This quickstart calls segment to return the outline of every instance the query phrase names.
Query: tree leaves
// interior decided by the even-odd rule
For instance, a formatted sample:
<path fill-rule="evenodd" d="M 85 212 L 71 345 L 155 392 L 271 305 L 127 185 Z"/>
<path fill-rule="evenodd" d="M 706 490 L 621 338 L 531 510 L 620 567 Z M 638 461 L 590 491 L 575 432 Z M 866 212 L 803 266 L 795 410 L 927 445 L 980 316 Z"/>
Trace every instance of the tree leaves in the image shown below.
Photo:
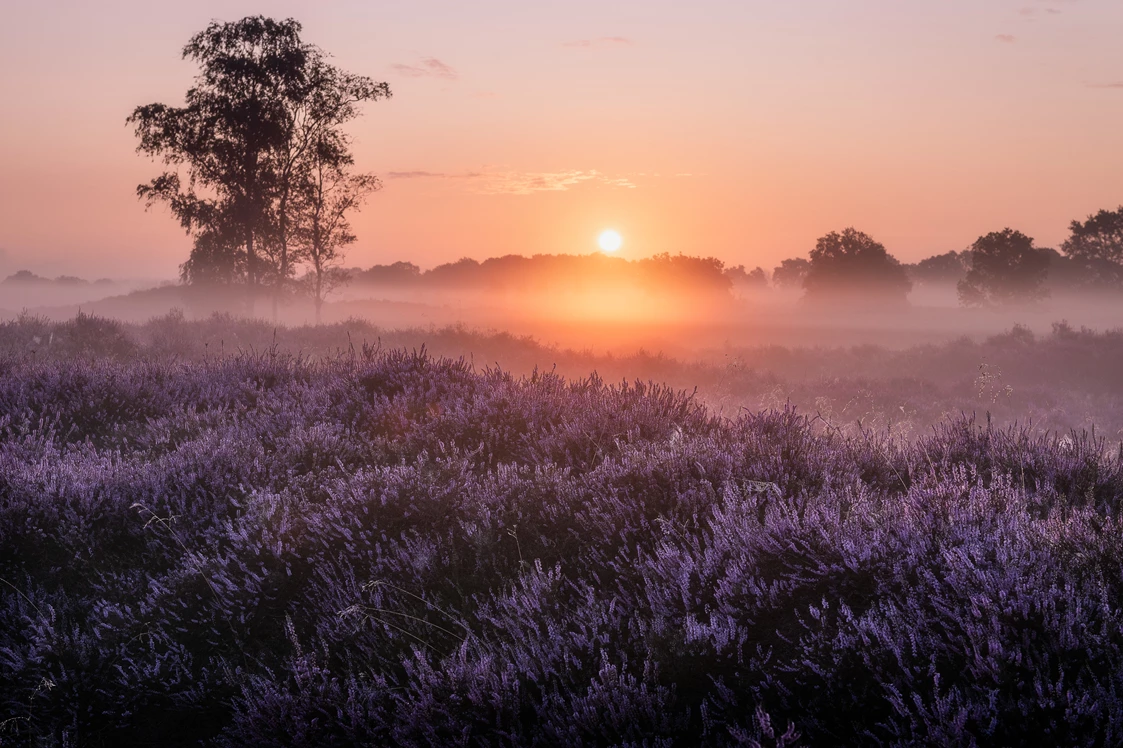
<path fill-rule="evenodd" d="M 184 281 L 248 285 L 251 294 L 262 284 L 279 289 L 290 280 L 301 255 L 291 244 L 290 230 L 302 220 L 295 213 L 306 205 L 292 198 L 307 188 L 316 167 L 344 173 L 353 161 L 342 125 L 359 115 L 358 104 L 391 96 L 388 85 L 339 70 L 327 62 L 324 51 L 300 39 L 301 25 L 292 19 L 281 21 L 254 15 L 235 22 L 213 22 L 184 46 L 183 57 L 199 64 L 200 71 L 180 108 L 158 103 L 137 107 L 127 120 L 139 139 L 137 151 L 187 171 L 186 187 L 177 171 L 165 173 L 136 190 L 147 206 L 164 203 L 195 241 L 191 257 L 182 267 Z M 357 206 L 357 200 L 345 206 L 344 212 Z"/>

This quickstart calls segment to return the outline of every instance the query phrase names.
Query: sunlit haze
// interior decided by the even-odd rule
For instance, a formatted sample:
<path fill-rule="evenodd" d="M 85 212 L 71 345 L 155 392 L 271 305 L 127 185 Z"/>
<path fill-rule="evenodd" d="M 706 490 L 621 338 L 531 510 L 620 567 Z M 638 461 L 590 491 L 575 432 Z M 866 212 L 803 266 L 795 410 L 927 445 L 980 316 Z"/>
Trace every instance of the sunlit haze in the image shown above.
<path fill-rule="evenodd" d="M 1050 247 L 1063 240 L 1069 220 L 1122 203 L 1123 58 L 1118 54 L 1123 5 L 1116 0 L 953 0 L 935 3 L 865 0 L 646 2 L 425 2 L 35 2 L 6 2 L 0 32 L 0 98 L 0 272 L 23 268 L 49 275 L 173 278 L 191 243 L 160 207 L 146 213 L 133 191 L 159 167 L 134 152 L 136 141 L 124 118 L 138 105 L 156 101 L 179 104 L 197 69 L 178 55 L 186 40 L 213 19 L 233 20 L 252 12 L 299 19 L 306 39 L 329 51 L 341 68 L 389 82 L 394 98 L 370 104 L 351 127 L 358 166 L 381 177 L 385 186 L 353 220 L 358 238 L 348 257 L 357 266 L 408 259 L 425 268 L 465 257 L 589 252 L 589 239 L 610 224 L 628 240 L 619 254 L 634 259 L 662 252 L 711 255 L 730 263 L 769 267 L 785 257 L 804 256 L 821 234 L 851 224 L 871 233 L 904 262 L 969 245 L 978 235 L 1011 224 Z"/>

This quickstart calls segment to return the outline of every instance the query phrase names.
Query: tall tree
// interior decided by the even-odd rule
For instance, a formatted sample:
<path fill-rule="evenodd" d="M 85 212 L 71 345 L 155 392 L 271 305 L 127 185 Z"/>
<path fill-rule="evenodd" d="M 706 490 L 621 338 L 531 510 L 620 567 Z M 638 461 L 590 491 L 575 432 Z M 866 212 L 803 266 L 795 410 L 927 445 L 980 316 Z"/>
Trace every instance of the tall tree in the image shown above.
<path fill-rule="evenodd" d="M 281 22 L 261 17 L 250 17 L 234 23 L 213 22 L 184 46 L 183 57 L 200 64 L 201 70 L 187 94 L 184 108 L 155 104 L 138 107 L 128 119 L 140 140 L 138 150 L 174 166 L 187 166 L 190 181 L 184 190 L 177 172 L 169 172 L 138 188 L 138 195 L 150 203 L 166 202 L 186 230 L 197 238 L 222 236 L 233 241 L 206 242 L 209 255 L 219 246 L 244 253 L 246 280 L 253 294 L 261 278 L 257 245 L 269 226 L 269 194 L 277 181 L 268 155 L 282 145 L 285 135 L 285 99 L 300 87 L 310 48 L 299 39 L 300 25 L 291 19 Z"/>
<path fill-rule="evenodd" d="M 343 249 L 356 240 L 346 214 L 362 205 L 367 196 L 381 188 L 379 180 L 372 175 L 351 173 L 352 158 L 341 150 L 342 144 L 337 138 L 325 136 L 311 149 L 308 172 L 294 201 L 300 250 L 309 267 L 305 282 L 314 304 L 316 324 L 321 321 L 322 306 L 328 294 L 349 278 L 339 266 L 343 259 Z"/>
<path fill-rule="evenodd" d="M 1033 239 L 1018 231 L 1007 228 L 1000 232 L 993 232 L 981 237 L 970 247 L 968 273 L 957 285 L 960 303 L 965 306 L 987 306 L 1034 302 L 1045 298 L 1048 294 L 1045 284 L 1049 268 L 1049 254 L 1033 246 Z"/>
<path fill-rule="evenodd" d="M 311 263 L 315 273 L 319 260 L 316 255 L 301 254 L 301 247 L 291 245 L 293 227 L 302 220 L 298 213 L 309 208 L 309 196 L 319 192 L 326 201 L 326 210 L 342 208 L 344 212 L 357 206 L 365 196 L 380 186 L 374 176 L 350 177 L 353 162 L 348 139 L 341 126 L 359 115 L 359 104 L 390 97 L 391 93 L 387 83 L 377 83 L 366 77 L 347 73 L 327 63 L 318 51 L 310 57 L 304 83 L 297 96 L 287 99 L 286 138 L 277 155 L 278 187 L 276 199 L 275 241 L 273 245 L 278 281 L 274 298 L 274 315 L 278 297 L 292 277 L 296 263 L 305 258 Z M 358 200 L 351 205 L 340 197 L 348 186 L 355 192 Z"/>
<path fill-rule="evenodd" d="M 1123 285 L 1123 206 L 1114 211 L 1101 210 L 1083 222 L 1074 220 L 1070 225 L 1071 236 L 1060 246 L 1064 254 L 1084 268 L 1086 277 L 1090 280 L 1094 278 L 1102 285 L 1118 286 Z"/>
<path fill-rule="evenodd" d="M 848 228 L 841 232 L 831 232 L 820 238 L 809 256 L 810 262 L 803 284 L 807 299 L 814 301 L 843 301 L 849 304 L 905 304 L 912 284 L 903 266 L 887 252 L 884 246 L 868 235 L 853 228 Z"/>
<path fill-rule="evenodd" d="M 149 204 L 166 203 L 196 244 L 182 271 L 186 282 L 207 282 L 217 277 L 247 285 L 251 303 L 265 282 L 280 286 L 291 276 L 294 259 L 290 251 L 291 195 L 311 171 L 311 145 L 335 131 L 337 142 L 346 144 L 337 127 L 357 115 L 357 103 L 390 96 L 388 85 L 339 71 L 327 63 L 321 50 L 300 40 L 301 24 L 291 19 L 282 21 L 256 16 L 229 23 L 214 22 L 187 43 L 182 56 L 199 64 L 200 70 L 182 108 L 156 104 L 138 107 L 128 119 L 140 140 L 138 150 L 176 168 L 137 188 L 139 196 Z M 185 168 L 189 177 L 184 185 L 178 169 Z"/>

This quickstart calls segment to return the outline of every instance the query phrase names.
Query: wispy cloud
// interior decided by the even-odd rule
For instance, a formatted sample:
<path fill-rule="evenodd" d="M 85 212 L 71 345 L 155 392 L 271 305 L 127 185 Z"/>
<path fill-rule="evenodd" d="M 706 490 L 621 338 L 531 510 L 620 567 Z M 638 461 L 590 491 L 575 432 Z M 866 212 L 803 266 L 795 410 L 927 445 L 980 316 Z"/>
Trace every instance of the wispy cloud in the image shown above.
<path fill-rule="evenodd" d="M 429 178 L 444 178 L 450 175 L 443 173 L 417 170 L 411 171 L 392 171 L 386 174 L 386 177 L 390 179 L 406 179 Z"/>
<path fill-rule="evenodd" d="M 427 179 L 472 180 L 469 189 L 480 194 L 499 195 L 525 195 L 540 192 L 561 192 L 582 184 L 590 184 L 629 189 L 635 188 L 635 184 L 627 177 L 611 177 L 596 170 L 572 170 L 556 172 L 530 172 L 502 171 L 450 173 L 415 170 L 411 171 L 395 171 L 387 173 L 387 179 Z"/>
<path fill-rule="evenodd" d="M 409 171 L 392 171 L 385 174 L 386 179 L 472 179 L 484 176 L 481 172 L 448 173 L 444 172 L 434 172 L 422 170 L 413 170 Z"/>
<path fill-rule="evenodd" d="M 1090 88 L 1105 89 L 1123 89 L 1123 81 L 1114 81 L 1116 82 L 1100 83 L 1090 83 L 1086 85 Z"/>
<path fill-rule="evenodd" d="M 632 189 L 636 186 L 628 179 L 619 177 L 610 177 L 595 170 L 571 170 L 559 172 L 508 172 L 488 174 L 477 184 L 478 191 L 487 194 L 503 194 L 522 195 L 540 192 L 553 192 L 566 191 L 572 187 L 585 183 L 593 183 L 607 186 Z"/>
<path fill-rule="evenodd" d="M 1058 15 L 1062 13 L 1060 9 L 1053 7 L 1026 6 L 1019 9 L 1017 13 L 1028 20 L 1032 20 L 1037 17 L 1042 13 L 1049 15 Z"/>
<path fill-rule="evenodd" d="M 586 39 L 563 42 L 561 46 L 569 48 L 578 48 L 585 49 L 602 47 L 623 46 L 633 44 L 632 40 L 625 37 L 617 36 L 611 37 L 602 37 L 594 39 Z"/>
<path fill-rule="evenodd" d="M 1013 43 L 1017 41 L 1017 37 L 1013 35 L 1007 34 L 999 34 L 994 37 L 997 41 L 1004 43 Z"/>
<path fill-rule="evenodd" d="M 400 74 L 411 77 L 432 77 L 455 81 L 460 75 L 450 66 L 435 57 L 425 57 L 419 63 L 412 65 L 397 63 L 391 65 L 391 69 Z"/>

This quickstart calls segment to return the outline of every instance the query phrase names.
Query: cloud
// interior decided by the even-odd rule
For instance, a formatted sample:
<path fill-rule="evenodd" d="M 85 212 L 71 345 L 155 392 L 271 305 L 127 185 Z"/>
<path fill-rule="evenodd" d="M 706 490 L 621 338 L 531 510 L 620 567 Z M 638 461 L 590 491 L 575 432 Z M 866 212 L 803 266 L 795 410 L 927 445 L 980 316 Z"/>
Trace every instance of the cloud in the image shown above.
<path fill-rule="evenodd" d="M 1088 88 L 1105 89 L 1123 89 L 1123 81 L 1117 81 L 1113 82 L 1096 84 L 1087 84 Z"/>
<path fill-rule="evenodd" d="M 608 186 L 631 189 L 636 186 L 628 179 L 608 177 L 595 170 L 571 170 L 558 172 L 506 172 L 486 174 L 477 186 L 478 190 L 485 194 L 503 194 L 522 195 L 540 192 L 554 192 L 565 191 L 579 184 L 592 183 Z"/>
<path fill-rule="evenodd" d="M 459 78 L 458 73 L 450 66 L 434 57 L 425 57 L 417 65 L 409 65 L 398 63 L 390 65 L 392 69 L 399 74 L 411 77 L 432 77 L 450 80 L 455 80 Z"/>
<path fill-rule="evenodd" d="M 469 179 L 484 176 L 479 172 L 468 172 L 456 174 L 441 172 L 433 172 L 421 170 L 413 170 L 409 171 L 391 171 L 386 174 L 386 179 Z"/>
<path fill-rule="evenodd" d="M 594 39 L 587 39 L 571 41 L 562 43 L 563 47 L 584 49 L 606 47 L 631 45 L 633 41 L 625 37 L 614 36 L 612 37 L 602 37 Z"/>
<path fill-rule="evenodd" d="M 1032 20 L 1037 17 L 1040 12 L 1051 15 L 1058 15 L 1063 12 L 1055 7 L 1047 7 L 1027 6 L 1019 9 L 1017 12 L 1028 20 Z M 1053 2 L 1056 0 L 1047 0 Z"/>
<path fill-rule="evenodd" d="M 997 41 L 1004 43 L 1013 43 L 1017 41 L 1017 37 L 1009 34 L 999 34 L 994 37 Z"/>
<path fill-rule="evenodd" d="M 386 177 L 390 179 L 405 179 L 428 178 L 443 178 L 448 176 L 447 174 L 426 171 L 414 170 L 412 171 L 394 171 L 387 173 Z"/>
<path fill-rule="evenodd" d="M 522 172 L 508 171 L 470 172 L 458 174 L 415 170 L 388 172 L 387 179 L 473 179 L 470 190 L 481 194 L 498 195 L 525 195 L 540 192 L 561 192 L 581 184 L 598 184 L 604 186 L 631 189 L 636 187 L 630 179 L 622 177 L 610 177 L 595 170 L 574 170 L 555 172 Z"/>

